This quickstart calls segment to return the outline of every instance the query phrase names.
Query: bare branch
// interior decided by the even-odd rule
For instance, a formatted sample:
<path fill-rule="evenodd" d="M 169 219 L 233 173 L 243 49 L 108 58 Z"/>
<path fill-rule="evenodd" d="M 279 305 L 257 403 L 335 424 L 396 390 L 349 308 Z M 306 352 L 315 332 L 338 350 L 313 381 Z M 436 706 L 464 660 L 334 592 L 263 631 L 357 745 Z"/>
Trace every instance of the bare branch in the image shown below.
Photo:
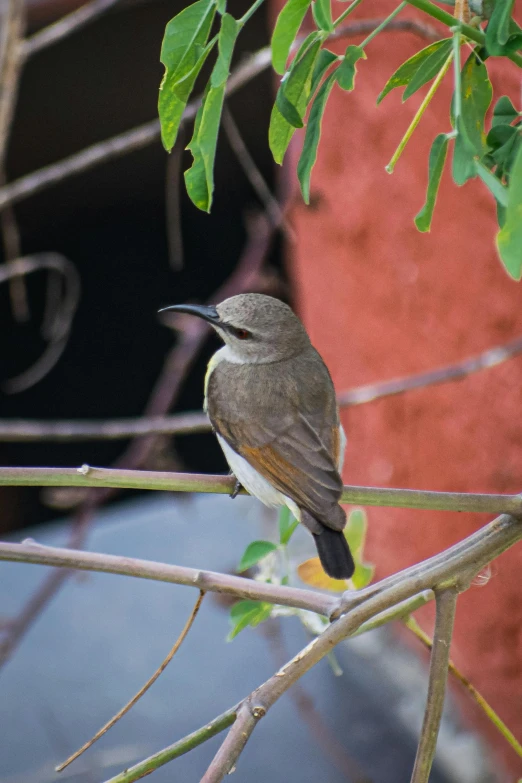
<path fill-rule="evenodd" d="M 201 590 L 199 596 L 193 608 L 189 617 L 178 638 L 165 658 L 153 674 L 125 706 L 121 709 L 86 743 L 62 763 L 55 768 L 55 772 L 61 772 L 87 750 L 119 721 L 137 702 L 150 688 L 162 673 L 170 662 L 178 650 L 188 634 L 199 611 L 205 593 Z"/>
<path fill-rule="evenodd" d="M 463 379 L 473 373 L 496 366 L 522 353 L 522 337 L 519 337 L 503 345 L 489 349 L 478 355 L 445 367 L 388 381 L 367 385 L 338 394 L 338 402 L 341 407 L 364 404 L 386 397 L 429 386 Z"/>
<path fill-rule="evenodd" d="M 206 592 L 224 593 L 241 599 L 258 600 L 307 610 L 327 616 L 338 603 L 338 598 L 308 590 L 259 582 L 247 578 L 208 571 L 138 559 L 46 546 L 33 542 L 25 542 L 19 545 L 0 541 L 0 560 L 48 565 L 69 569 L 92 571 L 117 574 L 194 587 Z"/>
<path fill-rule="evenodd" d="M 265 715 L 266 710 L 262 705 L 251 706 L 247 698 L 242 704 L 237 713 L 236 719 L 223 743 L 216 754 L 208 769 L 202 778 L 200 783 L 217 783 L 234 770 L 234 766 L 255 727 L 258 720 Z"/>
<path fill-rule="evenodd" d="M 458 592 L 454 587 L 436 594 L 436 620 L 430 666 L 427 700 L 423 723 L 412 776 L 411 783 L 428 783 L 430 773 L 434 758 L 444 703 L 449 661 L 450 651 Z"/>
<path fill-rule="evenodd" d="M 95 144 L 56 163 L 52 164 L 19 179 L 0 189 L 0 209 L 9 204 L 15 204 L 68 177 L 82 173 L 106 161 L 143 148 L 160 139 L 160 125 L 158 120 L 154 120 L 102 142 Z M 271 60 L 270 48 L 266 46 L 233 71 L 227 83 L 226 94 L 231 95 L 269 67 Z M 387 26 L 386 31 L 406 31 L 432 40 L 432 28 L 414 21 L 405 20 L 401 22 L 395 20 Z M 355 36 L 367 31 L 375 29 L 382 19 L 356 23 L 340 28 L 335 33 L 336 38 Z M 184 123 L 194 118 L 201 101 L 199 97 L 187 105 L 183 118 Z"/>
<path fill-rule="evenodd" d="M 121 439 L 150 434 L 188 434 L 210 431 L 210 424 L 205 414 L 196 412 L 169 416 L 144 417 L 110 420 L 70 420 L 48 421 L 20 420 L 0 420 L 0 441 L 8 442 L 21 441 L 53 441 L 111 439 Z M 337 398 L 341 406 L 363 405 L 382 398 L 433 385 L 461 380 L 474 373 L 492 368 L 522 354 L 522 337 L 490 349 L 474 357 L 469 357 L 458 363 L 427 372 L 359 387 L 340 393 Z"/>
<path fill-rule="evenodd" d="M 80 29 L 97 18 L 115 5 L 120 0 L 91 0 L 79 8 L 61 18 L 52 24 L 29 37 L 22 43 L 22 55 L 24 60 L 59 41 Z"/>
<path fill-rule="evenodd" d="M 79 468 L 32 468 L 28 467 L 0 468 L 0 486 L 50 486 L 110 489 L 135 489 L 146 490 L 230 494 L 234 488 L 234 477 L 206 474 L 195 474 L 93 467 L 85 465 Z M 518 495 L 443 492 L 392 488 L 359 487 L 346 485 L 340 502 L 359 505 L 484 513 L 507 513 L 522 516 L 522 496 Z"/>

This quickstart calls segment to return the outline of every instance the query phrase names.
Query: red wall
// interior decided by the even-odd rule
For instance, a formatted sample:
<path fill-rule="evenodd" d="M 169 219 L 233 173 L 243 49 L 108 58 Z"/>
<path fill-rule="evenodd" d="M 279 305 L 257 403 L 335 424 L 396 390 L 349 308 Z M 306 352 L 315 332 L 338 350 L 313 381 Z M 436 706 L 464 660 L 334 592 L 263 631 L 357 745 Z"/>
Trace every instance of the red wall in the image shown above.
<path fill-rule="evenodd" d="M 457 188 L 445 172 L 430 235 L 418 233 L 412 221 L 424 202 L 429 146 L 438 132 L 450 130 L 448 112 L 452 89 L 449 73 L 391 177 L 383 170 L 422 99 L 418 94 L 403 105 L 396 90 L 378 108 L 374 100 L 395 67 L 428 43 L 406 33 L 381 34 L 367 49 L 368 59 L 359 64 L 355 92 L 346 93 L 334 87 L 326 113 L 318 159 L 312 178 L 312 207 L 305 207 L 298 198 L 289 215 L 297 240 L 287 248 L 301 313 L 314 343 L 328 363 L 338 390 L 442 366 L 507 341 L 522 333 L 522 287 L 508 278 L 496 257 L 494 201 L 478 182 Z M 348 483 L 475 492 L 516 492 L 522 490 L 522 361 L 521 357 L 453 384 L 412 392 L 345 411 L 343 418 L 349 441 L 343 479 Z M 452 655 L 457 664 L 498 711 L 517 736 L 522 739 L 522 608 L 521 589 L 522 545 L 495 561 L 488 585 L 473 587 L 459 599 Z M 368 553 L 380 577 L 426 557 L 468 535 L 488 519 L 476 515 L 368 508 L 370 524 Z M 522 766 L 474 706 L 468 711 L 515 772 L 522 775 Z M 519 73 L 515 67 L 495 62 L 495 88 L 517 97 Z M 358 9 L 357 18 L 378 16 L 390 12 L 389 2 L 373 2 Z M 302 138 L 297 134 L 288 156 L 288 176 L 293 178 Z"/>

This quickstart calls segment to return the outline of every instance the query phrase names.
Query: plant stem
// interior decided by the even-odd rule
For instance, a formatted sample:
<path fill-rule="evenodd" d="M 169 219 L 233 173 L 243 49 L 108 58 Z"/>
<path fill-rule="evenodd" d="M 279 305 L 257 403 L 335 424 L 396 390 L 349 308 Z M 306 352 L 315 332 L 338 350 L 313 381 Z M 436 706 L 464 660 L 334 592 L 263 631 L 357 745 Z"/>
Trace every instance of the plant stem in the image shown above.
<path fill-rule="evenodd" d="M 409 4 L 415 7 L 441 22 L 450 28 L 455 26 L 455 18 L 449 13 L 440 8 L 428 0 L 408 0 Z M 482 46 L 485 44 L 485 34 L 480 28 L 476 28 L 461 22 L 461 33 Z M 514 52 L 506 56 L 520 67 L 522 67 L 522 56 Z"/>
<path fill-rule="evenodd" d="M 453 675 L 464 687 L 494 725 L 511 746 L 518 756 L 522 758 L 522 746 L 500 717 L 493 709 L 480 693 L 455 665 L 450 659 L 449 666 L 449 670 Z M 425 633 L 414 618 L 410 617 L 404 621 L 405 626 L 430 650 L 433 645 L 432 639 Z"/>
<path fill-rule="evenodd" d="M 233 724 L 236 718 L 237 706 L 226 711 L 204 726 L 155 754 L 129 768 L 104 783 L 132 783 L 151 773 L 163 765 L 184 754 L 221 732 Z"/>
<path fill-rule="evenodd" d="M 407 0 L 404 0 L 401 4 L 368 35 L 359 46 L 362 49 L 364 49 L 368 43 L 384 29 L 407 5 Z"/>
<path fill-rule="evenodd" d="M 435 596 L 432 590 L 427 590 L 423 592 L 397 604 L 397 605 L 379 614 L 372 619 L 362 624 L 356 632 L 349 637 L 353 638 L 369 631 L 372 631 L 393 620 L 402 619 L 434 599 Z M 408 625 L 409 619 L 404 621 Z"/>
<path fill-rule="evenodd" d="M 363 0 L 353 0 L 349 7 L 335 20 L 334 25 L 334 29 L 337 29 L 338 27 L 355 9 Z"/>
<path fill-rule="evenodd" d="M 447 71 L 453 59 L 453 52 L 451 52 L 438 74 L 420 106 L 389 163 L 385 168 L 388 173 L 393 173 L 394 168 L 404 149 L 420 121 Z"/>
<path fill-rule="evenodd" d="M 455 98 L 454 109 L 455 117 L 454 126 L 458 133 L 459 125 L 459 121 L 462 111 L 461 80 L 461 60 L 460 56 L 461 36 L 461 30 L 460 25 L 457 25 L 453 34 L 453 46 L 454 68 L 454 90 Z"/>
<path fill-rule="evenodd" d="M 431 659 L 426 707 L 411 783 L 428 783 L 435 752 L 444 703 L 449 661 L 449 656 L 458 592 L 454 587 L 436 594 L 436 619 Z"/>
<path fill-rule="evenodd" d="M 262 4 L 265 0 L 256 0 L 253 4 L 244 15 L 237 20 L 237 24 L 241 27 L 243 27 L 245 23 L 249 20 L 256 11 Z"/>

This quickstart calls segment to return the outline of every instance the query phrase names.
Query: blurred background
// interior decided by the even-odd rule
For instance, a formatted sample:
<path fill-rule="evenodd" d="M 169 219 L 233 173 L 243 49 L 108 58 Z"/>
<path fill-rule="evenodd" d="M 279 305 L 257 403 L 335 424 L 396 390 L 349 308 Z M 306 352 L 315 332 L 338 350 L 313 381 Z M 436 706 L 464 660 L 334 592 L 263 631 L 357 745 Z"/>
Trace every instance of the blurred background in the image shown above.
<path fill-rule="evenodd" d="M 186 197 L 180 173 L 191 161 L 181 142 L 169 157 L 162 150 L 156 116 L 157 90 L 164 70 L 158 60 L 164 26 L 185 2 L 92 0 L 92 18 L 51 43 L 37 34 L 77 7 L 73 2 L 4 3 L 4 81 L 6 45 L 24 29 L 27 40 L 17 91 L 8 79 L 0 96 L 0 174 L 22 192 L 12 210 L 2 211 L 3 262 L 0 275 L 0 425 L 19 420 L 107 420 L 201 410 L 205 366 L 218 341 L 185 320 L 161 321 L 156 313 L 160 306 L 185 301 L 216 301 L 240 290 L 260 290 L 285 299 L 296 308 L 331 370 L 338 392 L 448 365 L 518 338 L 522 333 L 521 287 L 507 278 L 496 258 L 494 204 L 474 181 L 459 190 L 444 176 L 431 235 L 418 234 L 412 220 L 424 201 L 429 146 L 445 120 L 452 84 L 443 84 L 392 178 L 383 170 L 423 96 L 401 108 L 400 96 L 390 95 L 379 108 L 374 100 L 394 68 L 433 38 L 433 30 L 393 31 L 377 38 L 360 68 L 354 94 L 332 91 L 308 208 L 296 192 L 294 172 L 302 138 L 297 133 L 284 167 L 276 171 L 268 149 L 267 130 L 276 83 L 266 68 L 230 97 L 216 157 L 216 191 L 211 215 L 198 212 Z M 0 756 L 0 781 L 53 780 L 52 767 L 92 733 L 152 673 L 186 616 L 191 597 L 178 608 L 175 590 L 137 586 L 121 611 L 125 581 L 94 576 L 69 583 L 40 616 L 33 603 L 43 570 L 0 565 L 2 656 L 8 663 L 0 682 L 5 721 L 16 714 Z M 462 380 L 343 409 L 343 421 L 349 437 L 344 479 L 353 484 L 468 491 L 520 492 L 522 461 L 522 426 L 519 415 L 522 363 L 516 356 Z M 234 569 L 246 543 L 274 523 L 250 500 L 135 497 L 137 493 L 84 494 L 80 491 L 1 487 L 0 535 L 18 540 L 26 536 L 130 554 L 203 567 Z M 311 685 L 315 701 L 353 765 L 349 773 L 341 761 L 323 769 L 324 780 L 402 781 L 411 762 L 422 707 L 425 658 L 396 631 L 386 630 L 363 649 L 343 648 L 345 679 L 336 680 L 326 665 Z M 522 734 L 522 603 L 519 596 L 520 547 L 494 562 L 486 584 L 475 586 L 460 599 L 452 654 L 461 669 L 484 694 L 519 738 Z M 230 667 L 242 677 L 218 706 L 208 686 L 198 696 L 204 706 L 191 725 L 164 723 L 180 710 L 176 699 L 166 705 L 158 686 L 156 707 L 134 715 L 107 748 L 129 744 L 113 771 L 162 746 L 205 721 L 264 678 L 267 659 L 261 632 L 248 631 L 226 647 L 226 607 L 214 605 L 193 671 L 176 664 L 190 682 L 203 667 Z M 0 465 L 94 465 L 225 473 L 226 466 L 214 438 L 200 426 L 193 434 L 112 440 L 0 440 Z M 369 508 L 368 557 L 381 577 L 458 541 L 487 520 L 471 515 Z M 471 704 L 456 691 L 434 780 L 511 781 L 522 774 L 519 761 Z M 260 758 L 243 759 L 243 779 L 253 780 L 264 746 L 300 720 L 301 740 L 294 738 L 300 779 L 313 778 L 301 747 L 309 746 L 306 710 L 288 705 L 288 713 L 262 724 L 267 739 L 254 738 Z M 125 633 L 132 635 L 132 653 L 109 706 L 104 681 L 103 631 L 121 616 L 123 637 L 110 640 L 115 662 L 125 655 Z M 257 12 L 240 36 L 233 68 L 267 44 L 278 5 L 275 1 Z M 86 721 L 63 733 L 68 700 L 80 704 L 96 682 Z M 519 99 L 519 82 L 492 64 L 495 89 Z M 21 729 L 35 712 L 40 716 L 33 756 L 19 742 Z M 367 0 L 353 17 L 379 19 L 391 10 L 386 0 Z M 76 779 L 99 781 L 110 764 L 85 761 Z M 301 628 L 284 628 L 290 655 L 305 641 Z M 110 585 L 114 598 L 108 621 L 101 627 L 99 607 Z M 167 613 L 169 617 L 161 651 L 148 643 Z M 135 747 L 149 719 L 158 746 Z M 413 703 L 416 718 L 397 722 L 396 703 Z M 237 17 L 249 6 L 242 0 L 232 0 L 228 10 Z M 169 519 L 191 523 L 174 538 Z M 166 609 L 151 617 L 145 607 L 164 600 Z M 332 747 L 320 741 L 317 753 L 332 761 Z M 179 779 L 199 779 L 197 761 Z M 430 608 L 419 615 L 424 628 L 432 629 Z M 88 603 L 79 623 L 74 615 L 80 599 Z M 356 686 L 363 670 L 374 672 L 359 691 Z M 247 531 L 240 523 L 243 511 L 252 524 Z M 36 171 L 38 186 L 25 179 Z M 53 173 L 44 167 L 64 161 Z"/>

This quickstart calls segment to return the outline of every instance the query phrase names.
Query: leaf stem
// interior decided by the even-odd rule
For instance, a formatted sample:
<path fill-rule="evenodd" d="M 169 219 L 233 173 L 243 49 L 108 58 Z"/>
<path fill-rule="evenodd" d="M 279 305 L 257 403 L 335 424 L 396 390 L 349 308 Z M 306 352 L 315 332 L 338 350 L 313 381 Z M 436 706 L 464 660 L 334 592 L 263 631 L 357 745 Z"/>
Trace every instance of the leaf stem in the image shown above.
<path fill-rule="evenodd" d="M 390 174 L 392 173 L 396 164 L 427 108 L 446 73 L 453 59 L 453 50 L 442 67 L 425 97 L 396 150 L 385 170 Z"/>
<path fill-rule="evenodd" d="M 265 0 L 256 0 L 253 4 L 247 11 L 244 15 L 237 20 L 237 24 L 241 27 L 245 26 L 244 25 L 253 15 L 262 4 Z"/>
<path fill-rule="evenodd" d="M 349 7 L 335 20 L 334 25 L 334 29 L 337 29 L 340 24 L 348 17 L 363 0 L 353 0 Z"/>
<path fill-rule="evenodd" d="M 360 45 L 359 45 L 361 49 L 364 49 L 368 43 L 382 31 L 408 4 L 407 0 L 403 0 L 400 5 L 373 30 L 363 41 Z"/>
<path fill-rule="evenodd" d="M 460 56 L 461 36 L 461 26 L 456 24 L 453 34 L 453 47 L 454 69 L 454 92 L 455 96 L 454 109 L 455 117 L 454 126 L 458 133 L 459 121 L 462 111 L 461 80 L 461 60 Z"/>

